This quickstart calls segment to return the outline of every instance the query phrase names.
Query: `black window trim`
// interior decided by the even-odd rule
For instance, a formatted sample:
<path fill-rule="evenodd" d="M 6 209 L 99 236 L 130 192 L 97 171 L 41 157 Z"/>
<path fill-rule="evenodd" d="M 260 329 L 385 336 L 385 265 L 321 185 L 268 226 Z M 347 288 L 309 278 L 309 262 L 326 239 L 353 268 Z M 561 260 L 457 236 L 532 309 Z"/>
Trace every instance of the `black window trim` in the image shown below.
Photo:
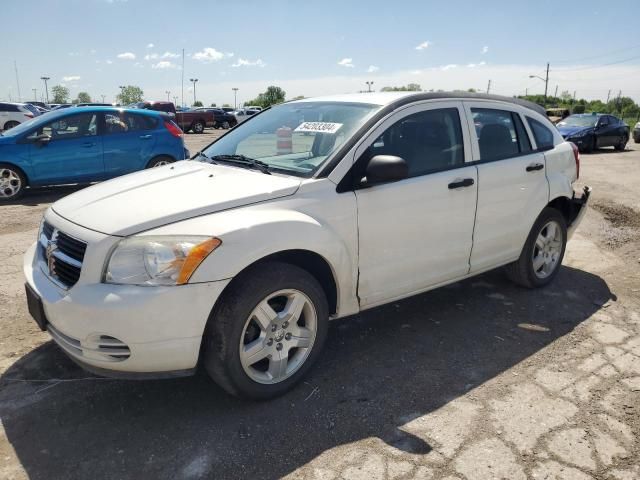
<path fill-rule="evenodd" d="M 467 154 L 464 141 L 465 137 L 465 129 L 467 127 L 466 112 L 463 103 L 458 99 L 453 98 L 451 99 L 444 99 L 440 102 L 415 103 L 406 105 L 406 109 L 415 106 L 429 106 L 433 105 L 434 107 L 410 114 L 403 117 L 404 118 L 414 114 L 432 110 L 455 108 L 458 113 L 458 118 L 460 122 L 460 132 L 462 136 L 463 154 L 463 164 L 441 168 L 418 175 L 395 181 L 388 183 L 397 183 L 434 174 L 465 168 L 474 165 L 474 162 L 467 161 Z M 337 193 L 344 193 L 372 187 L 371 185 L 365 185 L 360 183 L 360 179 L 353 178 L 357 165 L 358 167 L 362 157 L 360 155 L 353 163 L 337 185 L 336 190 Z M 366 133 L 371 132 L 392 117 L 396 113 L 402 112 L 402 110 L 392 110 L 377 121 L 360 136 L 360 132 L 373 118 L 368 121 L 354 136 L 358 135 L 356 140 L 347 152 L 353 148 L 359 148 L 363 143 L 363 137 Z M 436 108 L 439 104 L 446 102 L 453 102 L 460 103 L 455 107 L 446 107 Z M 375 136 L 371 141 L 371 144 L 376 141 L 379 136 Z M 472 142 L 470 136 L 468 141 Z M 383 183 L 375 186 L 387 184 Z M 469 136 L 468 129 L 466 130 Z"/>
<path fill-rule="evenodd" d="M 545 126 L 544 123 L 538 120 L 527 115 L 525 115 L 526 125 L 529 129 L 531 131 L 531 135 L 535 143 L 536 147 L 532 152 L 544 152 L 552 150 L 556 147 L 555 142 L 555 137 L 552 130 Z M 535 121 L 541 124 L 544 128 L 548 128 L 552 135 L 554 142 L 551 146 L 540 147 L 534 133 L 532 128 L 529 122 L 529 120 Z"/>

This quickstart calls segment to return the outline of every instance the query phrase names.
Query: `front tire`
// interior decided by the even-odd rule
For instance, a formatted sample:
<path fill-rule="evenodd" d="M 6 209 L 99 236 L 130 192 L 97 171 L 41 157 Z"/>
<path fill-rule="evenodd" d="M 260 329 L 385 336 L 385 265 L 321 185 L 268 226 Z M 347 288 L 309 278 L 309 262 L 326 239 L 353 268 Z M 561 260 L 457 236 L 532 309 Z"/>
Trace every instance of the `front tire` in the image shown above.
<path fill-rule="evenodd" d="M 564 256 L 567 239 L 567 229 L 566 222 L 562 214 L 554 208 L 546 207 L 541 213 L 534 224 L 527 238 L 519 259 L 505 267 L 506 274 L 514 283 L 527 288 L 537 288 L 547 285 L 554 279 L 558 272 Z"/>
<path fill-rule="evenodd" d="M 622 136 L 618 144 L 614 146 L 615 150 L 620 151 L 624 151 L 626 147 L 626 145 L 628 141 L 628 137 L 625 135 L 623 136 Z"/>
<path fill-rule="evenodd" d="M 25 188 L 27 184 L 27 181 L 22 171 L 11 165 L 0 163 L 0 202 L 4 202 L 14 200 L 20 198 L 24 193 Z"/>
<path fill-rule="evenodd" d="M 319 355 L 327 335 L 329 313 L 326 295 L 315 277 L 297 266 L 278 262 L 268 262 L 251 269 L 235 279 L 210 315 L 205 334 L 203 364 L 214 381 L 231 394 L 253 399 L 269 399 L 285 393 L 304 377 Z"/>

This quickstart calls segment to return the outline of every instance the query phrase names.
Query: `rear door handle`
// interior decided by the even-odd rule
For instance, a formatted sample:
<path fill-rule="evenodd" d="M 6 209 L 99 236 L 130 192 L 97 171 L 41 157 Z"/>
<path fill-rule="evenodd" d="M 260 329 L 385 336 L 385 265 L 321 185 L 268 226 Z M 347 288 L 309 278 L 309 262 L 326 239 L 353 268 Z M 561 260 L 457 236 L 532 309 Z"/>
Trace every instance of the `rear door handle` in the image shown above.
<path fill-rule="evenodd" d="M 457 178 L 456 180 L 448 184 L 448 188 L 451 189 L 455 189 L 459 188 L 468 187 L 474 185 L 474 179 L 470 178 L 467 178 L 459 180 Z"/>
<path fill-rule="evenodd" d="M 142 135 L 138 138 L 143 139 L 151 139 L 152 137 L 152 135 L 150 134 L 145 134 L 147 135 Z"/>
<path fill-rule="evenodd" d="M 541 163 L 533 163 L 535 164 L 531 164 L 526 167 L 526 171 L 528 172 L 542 170 L 544 167 L 545 166 Z"/>

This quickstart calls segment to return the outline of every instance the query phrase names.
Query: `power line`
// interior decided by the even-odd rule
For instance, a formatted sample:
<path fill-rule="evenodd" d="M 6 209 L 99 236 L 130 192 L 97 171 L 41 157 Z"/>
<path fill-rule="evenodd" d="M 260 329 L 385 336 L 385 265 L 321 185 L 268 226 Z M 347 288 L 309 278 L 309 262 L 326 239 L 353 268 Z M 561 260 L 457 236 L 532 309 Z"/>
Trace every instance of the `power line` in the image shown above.
<path fill-rule="evenodd" d="M 556 64 L 570 63 L 604 57 L 610 56 L 612 54 L 635 49 L 639 48 L 640 44 L 615 50 L 604 53 L 586 57 L 578 58 L 573 58 L 569 60 L 554 61 L 553 63 Z"/>
<path fill-rule="evenodd" d="M 583 67 L 570 69 L 563 69 L 560 71 L 565 72 L 580 71 L 596 69 L 599 68 L 628 62 L 636 59 L 640 59 L 640 55 L 632 57 L 622 60 L 603 64 L 599 65 Z"/>

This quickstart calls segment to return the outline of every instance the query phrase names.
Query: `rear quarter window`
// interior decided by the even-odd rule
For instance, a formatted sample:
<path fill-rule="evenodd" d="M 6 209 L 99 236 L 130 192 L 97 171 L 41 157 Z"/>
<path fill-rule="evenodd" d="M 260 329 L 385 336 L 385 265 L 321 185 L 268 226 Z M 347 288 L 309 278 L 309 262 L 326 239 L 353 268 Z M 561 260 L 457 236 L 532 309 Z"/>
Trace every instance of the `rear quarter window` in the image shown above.
<path fill-rule="evenodd" d="M 554 147 L 554 136 L 551 130 L 546 126 L 540 122 L 527 116 L 527 121 L 535 139 L 538 150 L 550 149 Z"/>

